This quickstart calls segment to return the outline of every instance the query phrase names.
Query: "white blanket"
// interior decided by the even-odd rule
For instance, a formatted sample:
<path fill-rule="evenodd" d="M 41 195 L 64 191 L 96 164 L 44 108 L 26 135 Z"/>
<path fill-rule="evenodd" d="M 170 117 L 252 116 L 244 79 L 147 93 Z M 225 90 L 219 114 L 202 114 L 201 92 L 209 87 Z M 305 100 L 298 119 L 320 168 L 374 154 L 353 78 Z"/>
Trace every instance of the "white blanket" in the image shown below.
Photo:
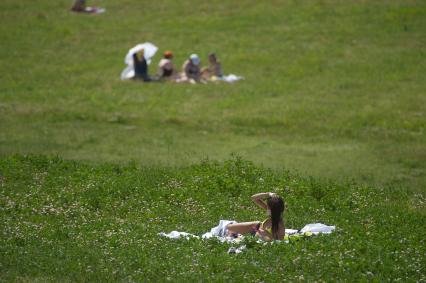
<path fill-rule="evenodd" d="M 235 75 L 233 74 L 228 74 L 230 75 L 225 75 L 219 78 L 218 80 L 230 83 L 232 83 L 236 81 L 243 80 L 244 78 L 245 77 Z"/>
<path fill-rule="evenodd" d="M 335 231 L 335 226 L 329 226 L 319 223 L 315 223 L 313 224 L 308 224 L 303 227 L 300 231 L 300 233 L 310 232 L 316 235 L 322 233 L 326 234 L 330 234 L 334 229 Z"/>
<path fill-rule="evenodd" d="M 188 239 L 193 238 L 200 239 L 208 239 L 214 237 L 218 239 L 222 242 L 237 243 L 241 241 L 243 237 L 242 235 L 236 238 L 227 235 L 226 226 L 231 223 L 235 223 L 235 221 L 225 220 L 220 220 L 218 225 L 214 227 L 208 232 L 204 233 L 201 237 L 196 235 L 185 232 L 174 231 L 167 233 L 162 232 L 158 235 L 172 239 L 179 239 L 183 238 Z M 288 235 L 301 234 L 308 232 L 310 232 L 315 235 L 323 233 L 326 234 L 330 234 L 335 228 L 335 226 L 330 226 L 320 223 L 306 224 L 301 230 L 289 229 L 285 229 L 285 233 Z"/>

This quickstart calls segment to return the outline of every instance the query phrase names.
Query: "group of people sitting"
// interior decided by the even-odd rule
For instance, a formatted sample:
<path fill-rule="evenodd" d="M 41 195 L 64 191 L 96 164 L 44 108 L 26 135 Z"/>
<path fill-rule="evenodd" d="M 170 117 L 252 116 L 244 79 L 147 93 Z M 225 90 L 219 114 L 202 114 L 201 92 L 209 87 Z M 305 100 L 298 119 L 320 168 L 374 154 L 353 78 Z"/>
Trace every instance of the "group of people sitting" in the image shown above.
<path fill-rule="evenodd" d="M 133 55 L 134 77 L 135 80 L 142 80 L 146 82 L 154 81 L 167 80 L 179 82 L 200 83 L 205 83 L 209 81 L 214 81 L 220 79 L 223 75 L 221 64 L 217 59 L 215 53 L 210 53 L 208 56 L 209 64 L 207 67 L 201 68 L 201 60 L 197 54 L 191 54 L 188 59 L 184 63 L 180 72 L 176 69 L 173 62 L 173 55 L 171 51 L 166 51 L 163 56 L 158 65 L 158 69 L 156 75 L 150 76 L 148 72 L 148 64 L 144 56 L 144 50 L 141 50 Z"/>

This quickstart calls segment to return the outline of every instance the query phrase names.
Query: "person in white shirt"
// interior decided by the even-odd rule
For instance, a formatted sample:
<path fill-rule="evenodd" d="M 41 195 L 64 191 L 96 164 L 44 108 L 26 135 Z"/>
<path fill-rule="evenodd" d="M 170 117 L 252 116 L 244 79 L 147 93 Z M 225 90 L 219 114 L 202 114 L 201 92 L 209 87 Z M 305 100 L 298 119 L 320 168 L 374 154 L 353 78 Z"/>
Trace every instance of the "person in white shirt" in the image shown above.
<path fill-rule="evenodd" d="M 157 76 L 159 80 L 164 79 L 171 79 L 176 75 L 176 71 L 174 65 L 172 61 L 173 57 L 173 55 L 171 51 L 165 51 L 163 57 L 160 61 L 158 67 Z"/>

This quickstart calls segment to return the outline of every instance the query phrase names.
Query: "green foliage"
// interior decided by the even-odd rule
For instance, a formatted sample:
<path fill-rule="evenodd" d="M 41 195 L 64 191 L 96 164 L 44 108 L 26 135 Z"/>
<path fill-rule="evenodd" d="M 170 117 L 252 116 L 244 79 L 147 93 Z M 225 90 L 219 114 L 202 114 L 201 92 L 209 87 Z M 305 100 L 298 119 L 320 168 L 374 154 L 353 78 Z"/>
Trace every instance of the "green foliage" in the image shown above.
<path fill-rule="evenodd" d="M 425 217 L 426 149 L 425 122 L 426 58 L 425 54 L 426 4 L 420 0 L 370 1 L 337 0 L 299 1 L 284 0 L 262 1 L 237 0 L 221 1 L 148 1 L 126 0 L 88 3 L 108 8 L 105 14 L 93 16 L 70 13 L 67 1 L 1 0 L 0 8 L 0 281 L 201 281 L 206 278 L 210 281 L 425 281 Z M 248 251 L 238 255 L 225 254 L 229 246 L 213 241 L 171 241 L 157 237 L 159 231 L 182 230 L 199 234 L 209 230 L 219 219 L 260 220 L 264 217 L 249 200 L 250 194 L 260 191 L 274 191 L 286 197 L 286 227 L 299 228 L 307 223 L 318 222 L 337 225 L 337 231 L 331 235 L 291 241 L 287 244 L 262 246 L 247 238 Z M 246 80 L 233 84 L 183 85 L 170 83 L 148 84 L 119 81 L 124 55 L 132 45 L 149 40 L 160 47 L 159 53 L 171 48 L 178 68 L 191 52 L 199 53 L 205 66 L 208 52 L 216 51 L 226 73 L 242 74 Z M 153 74 L 160 56 L 156 55 L 149 71 Z"/>
<path fill-rule="evenodd" d="M 205 160 L 201 163 L 181 168 L 139 167 L 132 163 L 125 165 L 106 164 L 91 165 L 54 157 L 16 155 L 0 160 L 0 259 L 1 281 L 240 281 L 262 281 L 271 282 L 307 280 L 312 281 L 355 281 L 386 280 L 426 281 L 424 270 L 425 241 L 424 236 L 426 195 L 397 187 L 373 188 L 352 183 L 337 183 L 304 177 L 286 172 L 278 173 L 257 166 L 239 157 L 221 162 Z M 220 243 L 216 240 L 171 240 L 159 237 L 158 233 L 176 230 L 202 234 L 217 224 L 219 219 L 235 219 L 241 221 L 263 220 L 266 216 L 250 201 L 250 195 L 260 191 L 273 191 L 283 196 L 286 202 L 285 221 L 288 228 L 300 228 L 308 223 L 320 222 L 337 226 L 337 231 L 329 235 L 290 239 L 289 243 L 260 244 L 249 236 L 245 241 L 247 248 L 242 254 L 227 254 L 230 245 Z"/>
<path fill-rule="evenodd" d="M 288 0 L 260 1 L 239 0 L 194 2 L 186 0 L 176 1 L 168 0 L 144 2 L 133 0 L 89 1 L 89 5 L 106 6 L 107 13 L 94 16 L 69 13 L 71 1 L 31 0 L 2 0 L 0 4 L 0 156 L 18 153 L 55 154 L 68 159 L 127 163 L 130 158 L 143 165 L 186 166 L 205 158 L 226 161 L 232 152 L 258 164 L 279 170 L 283 167 L 317 177 L 343 180 L 349 178 L 371 185 L 403 184 L 421 192 L 426 182 L 425 115 L 426 65 L 425 57 L 426 4 L 418 0 L 374 1 L 334 0 L 301 2 Z M 161 47 L 149 70 L 154 73 L 162 52 L 169 49 L 174 52 L 176 66 L 180 67 L 189 54 L 197 52 L 206 66 L 209 51 L 216 51 L 226 73 L 242 74 L 246 79 L 235 84 L 181 85 L 171 83 L 149 84 L 119 81 L 119 74 L 124 67 L 123 58 L 130 46 L 143 41 L 151 41 Z"/>

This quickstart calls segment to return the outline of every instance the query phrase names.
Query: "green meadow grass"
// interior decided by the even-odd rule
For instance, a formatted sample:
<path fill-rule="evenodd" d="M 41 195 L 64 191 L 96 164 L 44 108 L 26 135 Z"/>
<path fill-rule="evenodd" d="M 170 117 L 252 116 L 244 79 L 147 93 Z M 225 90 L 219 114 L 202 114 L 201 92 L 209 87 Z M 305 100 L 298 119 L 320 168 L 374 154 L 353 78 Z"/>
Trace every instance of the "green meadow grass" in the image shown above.
<path fill-rule="evenodd" d="M 38 282 L 119 281 L 142 282 L 172 281 L 177 282 L 192 281 L 271 282 L 294 281 L 388 281 L 421 282 L 425 280 L 425 196 L 400 187 L 375 188 L 351 183 L 339 183 L 302 177 L 285 171 L 277 172 L 256 166 L 237 157 L 221 163 L 206 160 L 198 164 L 179 168 L 137 167 L 135 163 L 124 165 L 104 164 L 96 165 L 39 156 L 14 156 L 0 160 L 0 222 L 0 280 L 6 282 Z M 320 222 L 337 226 L 333 234 L 270 245 L 256 244 L 253 238 L 246 241 L 247 248 L 242 254 L 226 254 L 231 244 L 223 244 L 213 240 L 172 240 L 158 237 L 158 233 L 179 230 L 201 235 L 217 224 L 219 219 L 260 220 L 266 217 L 250 199 L 251 194 L 262 191 L 273 191 L 283 196 L 286 202 L 285 221 L 286 227 L 299 229 L 308 223 Z"/>
<path fill-rule="evenodd" d="M 129 0 L 88 2 L 107 8 L 106 13 L 94 16 L 69 13 L 71 1 L 1 0 L 0 8 L 0 222 L 0 281 L 226 281 L 425 281 L 425 228 L 426 140 L 425 131 L 426 79 L 426 2 L 413 0 L 377 1 L 328 0 L 306 1 L 235 1 L 145 1 Z M 219 219 L 254 220 L 265 218 L 250 201 L 250 195 L 260 191 L 274 191 L 284 196 L 287 206 L 286 223 L 289 228 L 300 228 L 308 223 L 319 222 L 338 226 L 334 234 L 283 244 L 262 247 L 248 239 L 248 249 L 241 255 L 227 255 L 228 245 L 210 241 L 174 241 L 158 238 L 157 232 L 178 230 L 201 234 L 217 224 Z M 245 80 L 232 84 L 189 85 L 185 84 L 121 82 L 119 77 L 127 50 L 134 45 L 148 40 L 161 48 L 149 70 L 153 74 L 163 51 L 173 50 L 177 67 L 192 53 L 197 52 L 205 65 L 208 52 L 215 51 L 222 62 L 225 72 L 244 76 Z"/>
<path fill-rule="evenodd" d="M 203 3 L 191 1 L 89 1 L 89 4 L 107 7 L 107 13 L 94 16 L 69 13 L 70 1 L 21 1 L 3 0 L 0 4 L 0 155 L 5 156 L 16 153 L 57 154 L 69 159 L 97 162 L 125 162 L 132 160 L 144 165 L 186 166 L 205 158 L 225 160 L 233 153 L 270 168 L 287 168 L 308 175 L 338 179 L 352 178 L 367 184 L 400 184 L 418 191 L 425 187 L 425 89 L 426 5 L 424 1 L 208 1 Z M 199 53 L 205 65 L 208 52 L 216 51 L 226 72 L 244 76 L 246 80 L 233 84 L 184 85 L 172 84 L 147 84 L 119 81 L 119 74 L 124 67 L 123 58 L 130 46 L 143 41 L 150 41 L 161 47 L 150 69 L 153 74 L 162 52 L 170 48 L 175 54 L 175 63 L 179 67 L 190 53 Z"/>

